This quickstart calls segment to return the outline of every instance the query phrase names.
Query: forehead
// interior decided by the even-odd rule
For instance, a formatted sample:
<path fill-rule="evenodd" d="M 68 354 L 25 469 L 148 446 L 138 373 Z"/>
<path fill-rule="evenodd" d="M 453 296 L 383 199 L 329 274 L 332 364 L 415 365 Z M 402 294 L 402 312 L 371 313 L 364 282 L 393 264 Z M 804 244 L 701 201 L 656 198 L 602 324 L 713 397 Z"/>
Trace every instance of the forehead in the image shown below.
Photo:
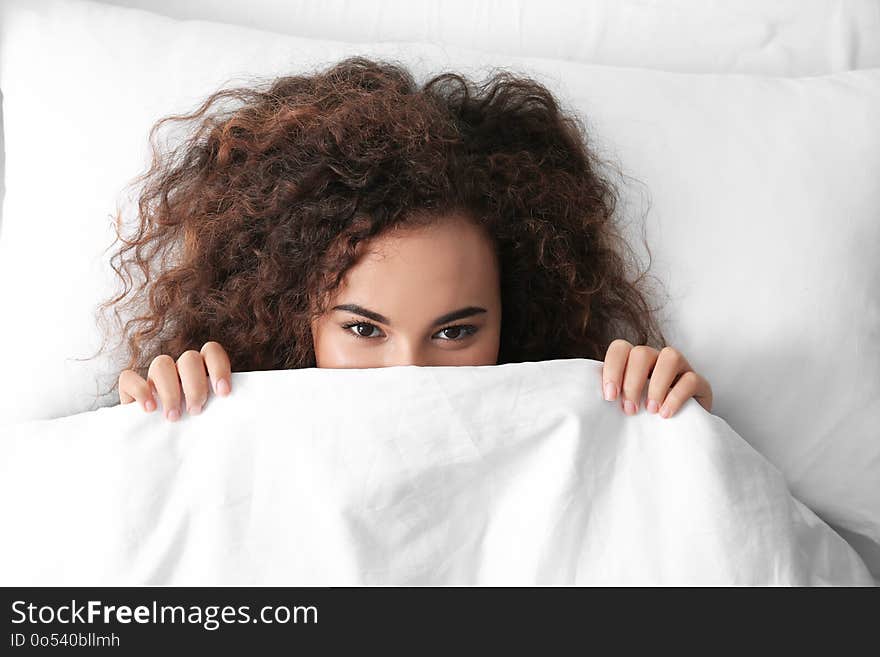
<path fill-rule="evenodd" d="M 408 314 L 420 307 L 436 315 L 453 309 L 452 304 L 489 303 L 493 294 L 497 294 L 498 276 L 494 247 L 490 238 L 482 229 L 466 219 L 451 214 L 428 226 L 391 232 L 378 236 L 366 244 L 361 259 L 347 273 L 337 298 L 364 305 L 395 318 L 394 309 L 406 306 Z"/>

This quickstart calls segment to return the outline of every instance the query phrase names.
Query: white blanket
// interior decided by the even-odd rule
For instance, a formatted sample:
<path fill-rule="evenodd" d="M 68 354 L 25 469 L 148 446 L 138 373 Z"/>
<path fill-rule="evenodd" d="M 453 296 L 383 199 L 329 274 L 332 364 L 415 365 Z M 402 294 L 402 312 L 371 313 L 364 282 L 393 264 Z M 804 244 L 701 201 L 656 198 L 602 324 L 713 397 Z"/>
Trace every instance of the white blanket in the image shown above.
<path fill-rule="evenodd" d="M 790 495 L 781 473 L 726 424 L 691 400 L 670 420 L 642 412 L 632 418 L 601 398 L 599 361 L 575 359 L 484 367 L 399 367 L 365 370 L 317 369 L 234 373 L 232 396 L 210 399 L 202 414 L 171 423 L 132 404 L 51 420 L 22 423 L 0 429 L 0 585 L 556 585 L 874 585 L 867 569 L 855 551 L 808 508 Z"/>

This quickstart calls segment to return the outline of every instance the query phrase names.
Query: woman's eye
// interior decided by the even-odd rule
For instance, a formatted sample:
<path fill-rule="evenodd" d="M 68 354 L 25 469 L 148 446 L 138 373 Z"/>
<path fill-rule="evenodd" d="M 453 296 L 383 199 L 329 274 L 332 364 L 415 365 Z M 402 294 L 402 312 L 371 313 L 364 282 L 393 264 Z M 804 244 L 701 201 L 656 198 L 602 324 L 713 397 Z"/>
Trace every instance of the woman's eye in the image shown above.
<path fill-rule="evenodd" d="M 369 338 L 378 337 L 372 334 L 372 329 L 379 329 L 375 325 L 364 322 L 354 322 L 356 323 L 351 323 L 344 326 L 346 330 L 354 329 L 353 334 L 359 338 Z"/>
<path fill-rule="evenodd" d="M 476 332 L 476 327 L 471 325 L 457 325 L 444 328 L 439 331 L 437 335 L 445 334 L 445 337 L 440 339 L 447 341 L 456 341 L 461 340 Z"/>

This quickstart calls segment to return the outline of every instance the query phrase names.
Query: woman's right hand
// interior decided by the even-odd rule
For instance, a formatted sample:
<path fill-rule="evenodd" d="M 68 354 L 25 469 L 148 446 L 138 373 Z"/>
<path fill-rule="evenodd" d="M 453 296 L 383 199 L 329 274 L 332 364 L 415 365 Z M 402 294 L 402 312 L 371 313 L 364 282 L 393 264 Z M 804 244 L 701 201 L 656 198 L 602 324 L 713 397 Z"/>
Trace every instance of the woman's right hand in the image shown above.
<path fill-rule="evenodd" d="M 136 400 L 147 413 L 157 409 L 155 394 L 159 396 L 167 419 L 174 422 L 181 417 L 181 386 L 186 402 L 186 409 L 192 415 L 199 415 L 208 397 L 208 378 L 212 383 L 215 394 L 226 396 L 231 393 L 231 365 L 227 354 L 220 344 L 214 341 L 204 343 L 200 351 L 189 350 L 180 355 L 176 362 L 171 356 L 164 354 L 155 357 L 150 364 L 146 380 L 133 370 L 127 369 L 119 375 L 119 388 L 120 404 L 126 404 Z"/>

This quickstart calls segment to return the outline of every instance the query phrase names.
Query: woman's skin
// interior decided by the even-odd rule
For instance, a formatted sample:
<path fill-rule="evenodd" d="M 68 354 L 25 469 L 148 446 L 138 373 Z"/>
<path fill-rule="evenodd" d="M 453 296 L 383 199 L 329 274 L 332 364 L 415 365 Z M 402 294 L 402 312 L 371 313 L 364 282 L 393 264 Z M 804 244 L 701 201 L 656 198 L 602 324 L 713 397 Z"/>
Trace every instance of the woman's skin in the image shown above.
<path fill-rule="evenodd" d="M 501 323 L 501 303 L 499 269 L 492 242 L 471 222 L 453 215 L 441 223 L 404 233 L 386 235 L 371 244 L 370 250 L 346 276 L 330 306 L 331 310 L 311 326 L 317 366 L 329 368 L 368 368 L 401 365 L 436 366 L 473 365 L 495 365 L 498 359 Z"/>
<path fill-rule="evenodd" d="M 325 368 L 367 368 L 406 365 L 428 366 L 497 365 L 501 325 L 501 301 L 498 264 L 491 240 L 476 224 L 459 215 L 450 215 L 427 227 L 386 234 L 374 238 L 356 265 L 348 271 L 326 312 L 311 325 L 317 366 Z M 647 411 L 670 417 L 692 396 L 709 412 L 713 397 L 709 382 L 693 370 L 679 351 L 667 346 L 659 351 L 645 345 L 635 346 L 624 340 L 614 340 L 607 350 L 603 368 L 603 390 L 606 401 L 620 400 L 620 407 L 628 416 L 636 414 L 647 382 Z M 225 396 L 231 393 L 230 361 L 222 345 L 210 340 L 199 351 L 187 350 L 176 361 L 169 355 L 159 355 L 151 361 L 146 380 L 131 369 L 122 372 L 118 383 L 121 404 L 138 401 L 147 413 L 156 409 L 156 393 L 161 400 L 167 419 L 174 422 L 181 417 L 181 387 L 189 414 L 199 415 L 208 397 L 209 379 L 216 395 Z"/>

